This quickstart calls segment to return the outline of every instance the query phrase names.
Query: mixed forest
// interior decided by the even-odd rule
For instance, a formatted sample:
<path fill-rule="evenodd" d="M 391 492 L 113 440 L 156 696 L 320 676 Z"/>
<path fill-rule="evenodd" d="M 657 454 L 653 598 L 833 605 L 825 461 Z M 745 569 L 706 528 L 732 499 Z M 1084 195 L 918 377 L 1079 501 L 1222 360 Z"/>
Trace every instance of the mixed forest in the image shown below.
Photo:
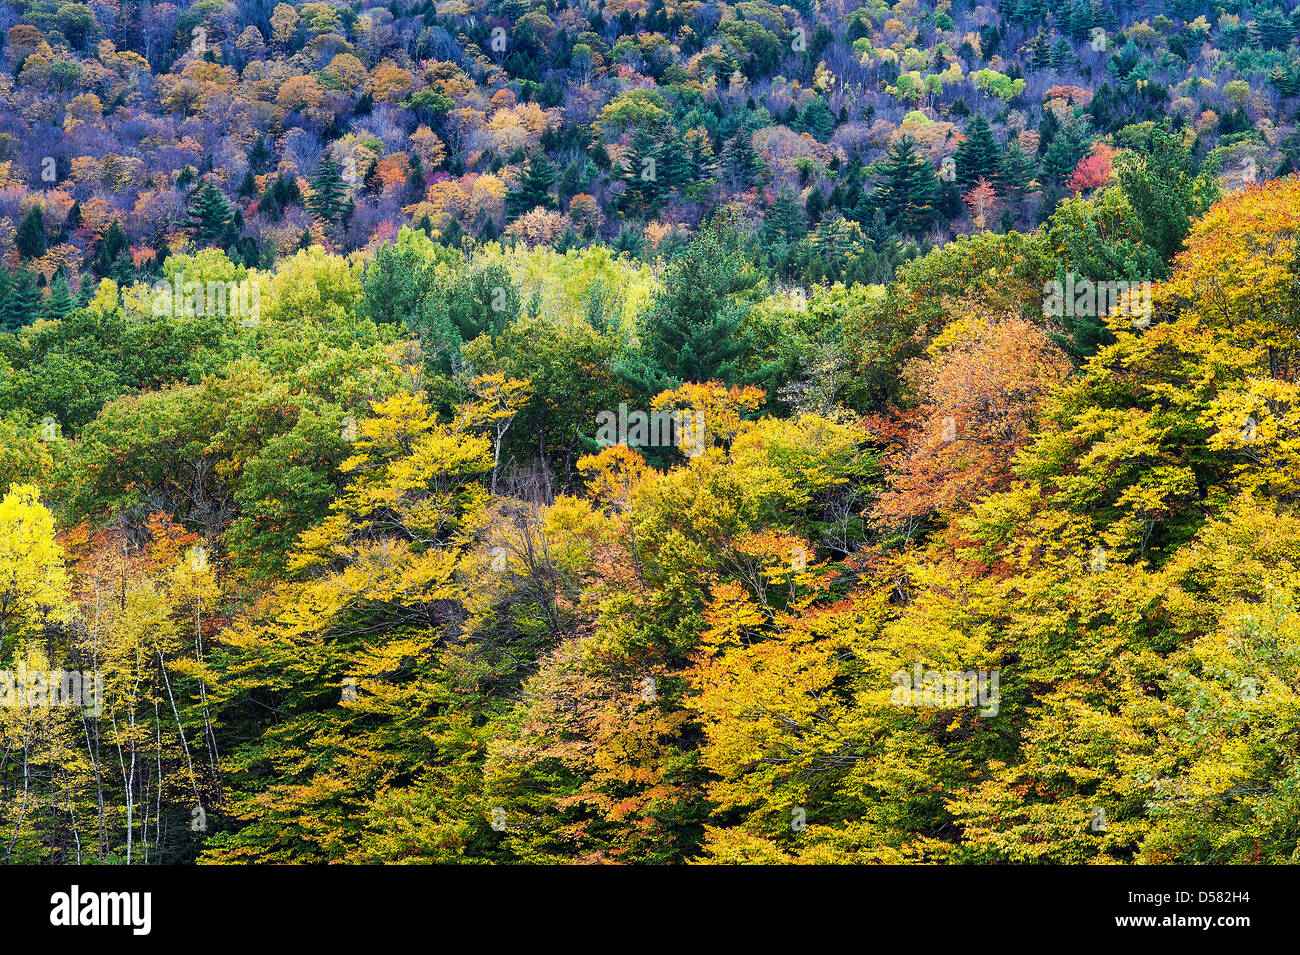
<path fill-rule="evenodd" d="M 1286 863 L 1300 860 L 1300 9 L 1278 0 L 797 0 L 566 0 L 71 2 L 0 3 L 0 858 L 6 863 Z M 78 706 L 53 691 L 66 673 L 82 675 Z M 978 674 L 979 700 L 956 693 L 952 674 Z"/>

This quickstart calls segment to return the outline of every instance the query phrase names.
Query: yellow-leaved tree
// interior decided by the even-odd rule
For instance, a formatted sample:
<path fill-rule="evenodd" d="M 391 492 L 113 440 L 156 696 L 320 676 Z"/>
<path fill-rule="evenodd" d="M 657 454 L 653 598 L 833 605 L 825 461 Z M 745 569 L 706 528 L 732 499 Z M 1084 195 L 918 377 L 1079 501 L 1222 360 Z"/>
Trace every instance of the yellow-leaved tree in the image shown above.
<path fill-rule="evenodd" d="M 47 625 L 58 622 L 66 613 L 67 579 L 62 552 L 55 538 L 53 516 L 40 501 L 38 489 L 32 484 L 13 485 L 0 502 L 0 661 L 7 661 L 14 652 L 14 643 L 36 635 Z"/>

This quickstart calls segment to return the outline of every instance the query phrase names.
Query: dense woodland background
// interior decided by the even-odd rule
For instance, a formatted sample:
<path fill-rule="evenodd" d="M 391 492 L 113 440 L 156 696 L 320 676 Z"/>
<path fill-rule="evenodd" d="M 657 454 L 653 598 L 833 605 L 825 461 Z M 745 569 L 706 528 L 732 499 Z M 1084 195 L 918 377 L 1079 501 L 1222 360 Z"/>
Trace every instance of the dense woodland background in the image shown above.
<path fill-rule="evenodd" d="M 54 704 L 0 706 L 0 852 L 7 863 L 339 862 L 1288 862 L 1300 859 L 1300 355 L 1300 11 L 1278 2 L 1034 0 L 868 3 L 555 2 L 44 3 L 0 5 L 0 671 L 98 671 L 105 687 L 99 713 Z M 892 674 L 915 669 L 998 672 L 999 708 L 895 705 Z M 608 445 L 597 421 L 620 408 L 685 412 L 704 426 L 699 447 Z M 1131 289 L 1119 308 L 1052 307 L 1054 285 Z"/>

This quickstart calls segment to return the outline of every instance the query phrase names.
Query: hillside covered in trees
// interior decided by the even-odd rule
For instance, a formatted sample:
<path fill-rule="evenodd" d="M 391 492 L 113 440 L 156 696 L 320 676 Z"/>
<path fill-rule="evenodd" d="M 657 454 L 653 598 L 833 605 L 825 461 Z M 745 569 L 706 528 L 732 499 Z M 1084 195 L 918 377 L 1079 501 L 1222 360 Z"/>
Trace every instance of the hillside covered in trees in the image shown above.
<path fill-rule="evenodd" d="M 886 282 L 901 262 L 963 232 L 1030 228 L 1048 219 L 1062 198 L 1093 192 L 1109 180 L 1117 151 L 1147 151 L 1158 125 L 1190 138 L 1199 161 L 1236 186 L 1295 171 L 1300 160 L 1295 105 L 1300 89 L 1300 10 L 1276 0 L 1039 0 L 825 3 L 515 0 L 369 3 L 199 0 L 191 4 L 41 0 L 0 4 L 0 250 L 11 274 L 0 293 L 0 327 L 12 330 L 86 302 L 105 276 L 119 283 L 160 276 L 167 255 L 210 246 L 225 250 L 236 265 L 262 268 L 313 244 L 344 254 L 390 242 L 408 225 L 449 246 L 499 239 L 566 250 L 599 243 L 644 261 L 676 254 L 690 235 L 720 211 L 743 221 L 763 270 L 790 282 Z"/>
<path fill-rule="evenodd" d="M 1293 4 L 1026 0 L 775 5 L 763 2 L 200 3 L 6 3 L 0 14 L 0 683 L 0 853 L 6 863 L 1286 863 L 1300 859 L 1300 176 L 1300 19 Z"/>

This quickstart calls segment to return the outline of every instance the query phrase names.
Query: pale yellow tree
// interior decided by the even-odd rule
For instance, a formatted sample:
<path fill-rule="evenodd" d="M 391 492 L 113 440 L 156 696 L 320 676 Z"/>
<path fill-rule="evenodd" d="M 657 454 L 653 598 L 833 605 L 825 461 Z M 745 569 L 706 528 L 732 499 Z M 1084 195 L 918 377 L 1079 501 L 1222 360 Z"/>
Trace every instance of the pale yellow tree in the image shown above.
<path fill-rule="evenodd" d="M 271 17 L 272 37 L 274 43 L 282 47 L 287 46 L 292 40 L 296 32 L 299 20 L 298 13 L 290 4 L 281 3 L 276 5 Z"/>
<path fill-rule="evenodd" d="M 13 642 L 24 635 L 38 632 L 47 624 L 61 619 L 66 615 L 67 580 L 63 554 L 55 538 L 53 515 L 40 501 L 37 487 L 27 484 L 12 486 L 0 502 L 0 659 L 4 659 Z"/>

